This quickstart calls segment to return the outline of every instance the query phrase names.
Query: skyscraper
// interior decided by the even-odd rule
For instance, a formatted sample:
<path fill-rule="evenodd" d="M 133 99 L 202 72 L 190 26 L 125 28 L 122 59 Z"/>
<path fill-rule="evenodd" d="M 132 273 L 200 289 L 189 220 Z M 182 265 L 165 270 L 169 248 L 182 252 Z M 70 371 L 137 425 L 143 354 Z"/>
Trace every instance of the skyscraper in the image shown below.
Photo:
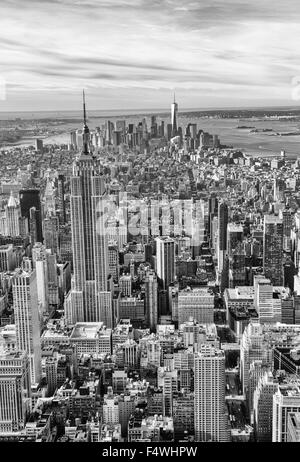
<path fill-rule="evenodd" d="M 278 382 L 274 378 L 271 371 L 265 373 L 263 377 L 261 377 L 256 388 L 254 392 L 253 402 L 254 412 L 254 421 L 256 437 L 258 442 L 271 442 L 272 438 L 272 419 L 273 397 L 274 393 L 278 390 Z"/>
<path fill-rule="evenodd" d="M 273 353 L 272 349 L 264 339 L 262 325 L 256 321 L 254 322 L 250 322 L 245 328 L 241 339 L 240 356 L 240 378 L 242 385 L 243 394 L 248 396 L 249 384 L 249 375 L 251 363 L 257 360 L 261 360 L 264 365 L 271 366 L 273 359 Z"/>
<path fill-rule="evenodd" d="M 37 225 L 38 215 L 35 207 L 31 207 L 29 213 L 29 223 L 30 241 L 32 245 L 32 246 L 37 242 L 42 242 L 38 240 L 38 232 Z"/>
<path fill-rule="evenodd" d="M 53 181 L 48 178 L 47 181 L 43 197 L 43 206 L 44 216 L 48 214 L 48 213 L 52 214 L 53 213 L 54 214 L 56 210 L 55 191 Z"/>
<path fill-rule="evenodd" d="M 35 142 L 35 147 L 36 151 L 43 152 L 43 140 L 39 139 L 36 139 Z"/>
<path fill-rule="evenodd" d="M 233 288 L 239 285 L 243 286 L 245 283 L 245 253 L 243 241 L 243 229 L 242 225 L 237 225 L 230 223 L 227 227 L 227 251 L 229 259 L 229 286 Z"/>
<path fill-rule="evenodd" d="M 66 221 L 65 202 L 65 197 L 64 199 L 65 191 L 65 179 L 64 175 L 60 174 L 58 175 L 57 184 L 58 205 L 59 213 L 59 220 L 60 224 L 64 225 Z"/>
<path fill-rule="evenodd" d="M 176 136 L 178 127 L 177 126 L 177 119 L 178 105 L 175 101 L 175 92 L 174 94 L 174 100 L 172 104 L 171 105 L 171 115 L 172 133 L 172 137 Z"/>
<path fill-rule="evenodd" d="M 71 131 L 70 134 L 70 142 L 74 149 L 78 148 L 77 147 L 76 131 Z"/>
<path fill-rule="evenodd" d="M 8 433 L 24 429 L 26 416 L 28 409 L 28 398 L 30 398 L 30 378 L 29 363 L 27 353 L 18 351 L 16 352 L 7 352 L 0 355 L 0 433 Z"/>
<path fill-rule="evenodd" d="M 228 214 L 228 207 L 226 203 L 222 201 L 219 205 L 218 210 L 218 264 L 218 268 L 220 273 L 223 269 L 224 264 L 227 245 L 227 236 Z"/>
<path fill-rule="evenodd" d="M 166 237 L 157 237 L 156 240 L 157 269 L 157 275 L 163 287 L 163 289 L 167 290 L 169 285 L 174 282 L 175 274 L 175 242 L 173 239 Z"/>
<path fill-rule="evenodd" d="M 8 203 L 5 210 L 6 220 L 7 231 L 7 235 L 10 236 L 15 237 L 20 235 L 20 208 L 15 199 L 12 193 L 11 194 Z"/>
<path fill-rule="evenodd" d="M 38 242 L 42 242 L 43 238 L 42 233 L 42 218 L 41 211 L 40 194 L 39 190 L 33 189 L 26 190 L 22 190 L 19 192 L 20 198 L 21 215 L 27 218 L 29 225 L 29 232 L 30 230 L 30 209 L 35 206 L 36 222 L 36 234 Z"/>
<path fill-rule="evenodd" d="M 203 344 L 199 352 L 195 354 L 195 360 L 194 364 L 195 370 L 194 380 L 195 406 L 194 416 L 195 424 L 195 439 L 199 442 L 225 442 L 228 440 L 227 425 L 227 417 L 225 413 L 225 358 L 224 351 L 216 349 L 208 345 Z"/>
<path fill-rule="evenodd" d="M 274 285 L 283 286 L 283 221 L 275 215 L 266 215 L 264 218 L 263 249 L 263 261 L 264 273 L 267 279 L 268 277 Z"/>
<path fill-rule="evenodd" d="M 28 354 L 29 360 L 30 375 L 32 384 L 39 383 L 41 375 L 41 355 L 40 332 L 40 324 L 38 308 L 37 283 L 36 280 L 36 271 L 28 272 L 20 269 L 17 270 L 13 280 L 13 304 L 15 316 L 17 346 L 19 350 L 24 351 Z"/>
<path fill-rule="evenodd" d="M 145 307 L 147 320 L 149 325 L 150 329 L 155 331 L 158 320 L 158 299 L 157 295 L 158 287 L 157 278 L 155 273 L 153 270 L 149 270 L 146 275 L 145 280 Z"/>
<path fill-rule="evenodd" d="M 108 263 L 108 244 L 104 220 L 105 192 L 104 182 L 101 173 L 100 161 L 90 151 L 90 133 L 86 121 L 85 99 L 83 98 L 84 123 L 83 130 L 83 149 L 80 155 L 73 164 L 73 175 L 71 179 L 71 194 L 70 198 L 71 218 L 72 242 L 74 269 L 74 276 L 72 286 L 72 303 L 78 321 L 90 321 L 94 322 L 103 321 L 107 327 L 112 327 L 111 292 L 107 291 Z"/>
<path fill-rule="evenodd" d="M 49 214 L 44 220 L 44 244 L 46 248 L 51 250 L 52 253 L 57 253 L 58 251 L 58 240 L 59 222 L 58 217 Z"/>
<path fill-rule="evenodd" d="M 272 435 L 272 442 L 286 442 L 288 437 L 288 422 L 289 414 L 293 412 L 300 412 L 300 383 L 299 379 L 289 382 L 291 383 L 286 383 L 279 386 L 276 392 L 273 396 L 273 408 Z"/>
<path fill-rule="evenodd" d="M 212 224 L 213 220 L 218 214 L 218 199 L 215 193 L 212 193 L 209 198 L 208 203 L 208 234 L 210 238 L 210 241 L 213 242 L 213 229 Z"/>
<path fill-rule="evenodd" d="M 41 308 L 41 312 L 45 315 L 48 310 L 48 302 L 49 298 L 48 287 L 48 279 L 47 262 L 46 257 L 39 256 L 35 262 L 36 275 L 37 287 L 37 292 L 38 302 Z"/>
<path fill-rule="evenodd" d="M 275 296 L 272 283 L 271 283 L 270 279 L 265 278 L 261 275 L 254 275 L 254 306 L 258 314 L 260 323 L 264 323 L 281 322 L 282 309 L 281 308 L 281 301 L 279 297 L 275 298 Z"/>

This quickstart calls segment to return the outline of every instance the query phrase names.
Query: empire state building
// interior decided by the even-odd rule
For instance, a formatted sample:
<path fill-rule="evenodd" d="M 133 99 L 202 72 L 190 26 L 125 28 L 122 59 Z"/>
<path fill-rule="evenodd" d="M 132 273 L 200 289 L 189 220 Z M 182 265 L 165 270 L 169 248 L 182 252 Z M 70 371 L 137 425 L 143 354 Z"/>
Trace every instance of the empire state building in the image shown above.
<path fill-rule="evenodd" d="M 72 281 L 71 301 L 72 318 L 73 322 L 97 322 L 101 321 L 108 327 L 112 327 L 112 306 L 111 293 L 108 289 L 108 246 L 104 220 L 103 216 L 105 204 L 105 186 L 101 170 L 100 160 L 96 158 L 90 150 L 90 132 L 86 120 L 85 96 L 83 91 L 83 113 L 84 117 L 83 134 L 83 150 L 73 164 L 73 175 L 71 179 L 71 193 L 70 197 L 72 242 L 74 273 Z"/>

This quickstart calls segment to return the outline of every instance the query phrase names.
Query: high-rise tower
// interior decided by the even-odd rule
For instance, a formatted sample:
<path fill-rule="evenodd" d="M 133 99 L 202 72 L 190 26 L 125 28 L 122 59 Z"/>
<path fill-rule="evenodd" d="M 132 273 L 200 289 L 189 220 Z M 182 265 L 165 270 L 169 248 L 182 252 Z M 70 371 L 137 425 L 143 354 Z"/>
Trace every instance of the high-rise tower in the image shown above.
<path fill-rule="evenodd" d="M 263 249 L 263 261 L 264 273 L 267 278 L 271 279 L 272 283 L 279 286 L 283 284 L 283 266 L 282 262 L 283 258 L 283 222 L 278 216 L 272 215 L 265 215 L 264 220 Z"/>
<path fill-rule="evenodd" d="M 169 285 L 174 282 L 175 276 L 175 242 L 173 239 L 166 237 L 157 237 L 156 240 L 157 267 L 157 276 L 164 290 L 168 290 Z"/>
<path fill-rule="evenodd" d="M 40 382 L 41 374 L 41 355 L 40 332 L 40 323 L 38 307 L 37 280 L 35 271 L 28 272 L 18 269 L 13 279 L 13 302 L 15 317 L 17 346 L 19 350 L 24 351 L 28 354 L 31 383 L 35 384 Z"/>
<path fill-rule="evenodd" d="M 42 227 L 42 218 L 41 209 L 40 194 L 39 190 L 35 189 L 27 189 L 25 190 L 20 190 L 19 194 L 20 196 L 20 203 L 21 213 L 22 217 L 26 217 L 28 221 L 29 226 L 29 230 L 31 233 L 36 235 L 36 241 L 43 242 Z M 32 221 L 32 215 L 29 211 L 33 208 L 35 208 L 35 217 Z M 32 231 L 30 226 L 34 226 L 35 229 Z"/>
<path fill-rule="evenodd" d="M 11 194 L 7 205 L 5 209 L 6 221 L 7 231 L 7 235 L 15 237 L 20 235 L 20 218 L 21 214 L 20 212 L 20 208 L 15 199 L 12 192 L 11 193 Z"/>
<path fill-rule="evenodd" d="M 171 117 L 172 131 L 172 135 L 173 137 L 177 135 L 177 129 L 178 131 L 177 123 L 177 119 L 178 105 L 175 101 L 175 92 L 174 94 L 174 100 L 172 104 L 171 105 Z"/>
<path fill-rule="evenodd" d="M 29 408 L 29 400 L 31 392 L 30 385 L 30 376 L 28 356 L 25 351 L 14 351 L 12 352 L 5 352 L 0 354 L 0 433 L 9 433 L 22 430 L 25 425 L 26 415 Z"/>
<path fill-rule="evenodd" d="M 230 223 L 227 226 L 227 251 L 229 259 L 229 287 L 233 288 L 239 285 L 243 286 L 245 283 L 245 254 L 243 238 L 244 235 L 243 226 Z"/>
<path fill-rule="evenodd" d="M 157 295 L 158 287 L 157 276 L 153 270 L 149 270 L 146 274 L 145 281 L 145 300 L 146 314 L 149 327 L 154 331 L 158 322 L 158 300 Z"/>
<path fill-rule="evenodd" d="M 74 277 L 72 283 L 72 302 L 77 321 L 90 321 L 94 322 L 101 321 L 108 327 L 112 326 L 111 294 L 107 289 L 108 263 L 108 245 L 104 220 L 105 194 L 104 180 L 101 174 L 100 160 L 93 155 L 90 150 L 90 134 L 86 119 L 85 97 L 83 92 L 83 113 L 84 117 L 83 134 L 83 149 L 73 165 L 73 175 L 71 179 L 71 194 L 70 198 L 73 259 L 74 263 Z"/>
<path fill-rule="evenodd" d="M 195 399 L 194 407 L 195 433 L 195 437 L 196 441 L 207 442 L 228 442 L 227 422 L 225 398 L 225 357 L 223 351 L 215 349 L 209 345 L 203 344 L 197 354 L 195 354 L 195 361 L 194 365 L 195 369 L 194 381 Z"/>
<path fill-rule="evenodd" d="M 65 202 L 64 198 L 65 192 L 65 178 L 63 174 L 59 174 L 57 180 L 57 192 L 58 198 L 59 216 L 59 220 L 60 224 L 64 225 L 66 221 L 66 217 Z"/>
<path fill-rule="evenodd" d="M 228 214 L 228 206 L 225 202 L 221 202 L 220 204 L 219 202 L 218 215 L 218 238 L 219 258 L 218 263 L 219 271 L 222 271 L 224 262 L 224 259 L 227 247 L 227 236 Z"/>

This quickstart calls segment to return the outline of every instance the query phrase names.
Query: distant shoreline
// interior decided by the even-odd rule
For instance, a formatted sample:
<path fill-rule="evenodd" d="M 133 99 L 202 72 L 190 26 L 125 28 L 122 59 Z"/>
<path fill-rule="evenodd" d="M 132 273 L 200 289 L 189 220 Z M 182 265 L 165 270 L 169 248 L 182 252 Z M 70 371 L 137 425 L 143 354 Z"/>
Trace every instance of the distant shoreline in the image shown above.
<path fill-rule="evenodd" d="M 300 117 L 300 106 L 291 107 L 289 106 L 268 106 L 270 107 L 220 108 L 179 108 L 178 116 L 184 117 L 191 115 L 202 117 L 230 118 L 247 118 L 252 119 L 256 117 L 272 118 L 276 115 L 284 120 L 290 118 Z M 25 120 L 44 119 L 63 118 L 70 117 L 71 113 L 77 119 L 82 119 L 82 109 L 69 110 L 58 110 L 4 111 L 0 111 L 0 121 L 11 120 L 22 120 L 23 115 Z M 171 111 L 167 108 L 145 108 L 141 109 L 88 109 L 88 118 L 92 119 L 97 118 L 119 117 L 150 116 L 152 115 L 169 116 Z"/>
<path fill-rule="evenodd" d="M 300 110 L 300 105 L 291 106 L 287 105 L 278 106 L 239 106 L 231 107 L 233 106 L 213 107 L 203 107 L 205 108 L 193 107 L 189 108 L 181 107 L 181 112 L 187 112 L 191 111 L 195 112 L 206 111 L 228 111 L 226 110 L 235 111 L 277 111 L 275 110 L 295 111 Z M 105 108 L 107 109 L 90 109 L 89 112 L 117 112 L 120 114 L 124 114 L 125 112 L 129 114 L 135 112 L 139 113 L 144 112 L 153 112 L 157 111 L 162 112 L 169 112 L 169 108 L 163 107 L 165 108 L 139 108 L 125 109 L 121 108 L 113 109 Z M 76 112 L 81 113 L 81 108 L 76 109 L 45 110 L 0 110 L 0 114 L 4 113 L 8 114 L 29 113 L 57 113 Z"/>

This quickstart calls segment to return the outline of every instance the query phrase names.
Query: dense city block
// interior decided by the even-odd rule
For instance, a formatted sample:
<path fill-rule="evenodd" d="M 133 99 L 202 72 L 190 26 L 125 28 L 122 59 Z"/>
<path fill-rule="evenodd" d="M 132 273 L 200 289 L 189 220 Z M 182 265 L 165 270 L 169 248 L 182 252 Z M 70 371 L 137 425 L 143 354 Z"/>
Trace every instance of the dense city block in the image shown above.
<path fill-rule="evenodd" d="M 71 130 L 68 144 L 47 144 L 32 127 L 30 135 L 37 135 L 34 145 L 3 147 L 0 154 L 0 441 L 33 442 L 300 442 L 300 162 L 284 153 L 256 157 L 224 143 L 218 134 L 205 131 L 188 115 L 185 126 L 180 125 L 175 94 L 168 117 L 147 116 L 136 122 L 127 119 L 113 118 L 90 130 L 83 94 L 83 127 Z M 15 129 L 5 138 L 15 143 L 20 130 Z M 24 129 L 34 122 L 20 120 L 16 123 Z M 49 125 L 61 134 L 51 118 Z"/>

